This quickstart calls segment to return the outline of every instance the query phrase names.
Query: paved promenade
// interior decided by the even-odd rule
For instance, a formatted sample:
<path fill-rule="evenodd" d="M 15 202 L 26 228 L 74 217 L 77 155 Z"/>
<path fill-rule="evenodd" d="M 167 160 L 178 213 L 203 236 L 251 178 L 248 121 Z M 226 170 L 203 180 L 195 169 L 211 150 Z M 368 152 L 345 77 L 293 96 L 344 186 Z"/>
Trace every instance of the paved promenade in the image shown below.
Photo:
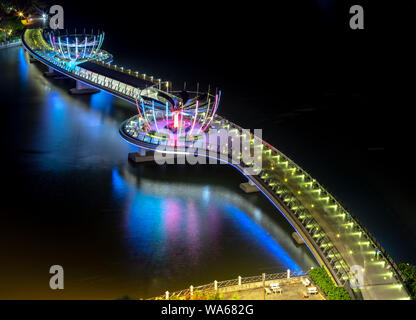
<path fill-rule="evenodd" d="M 279 281 L 279 285 L 282 289 L 282 292 L 280 293 L 263 294 L 263 290 L 262 283 L 257 283 L 262 287 L 251 288 L 243 290 L 231 291 L 224 293 L 223 300 L 232 300 L 236 294 L 239 300 L 304 300 L 327 300 L 319 289 L 317 294 L 310 294 L 306 297 L 304 297 L 304 292 L 306 291 L 306 287 L 302 283 L 298 281 L 289 283 L 285 281 Z"/>

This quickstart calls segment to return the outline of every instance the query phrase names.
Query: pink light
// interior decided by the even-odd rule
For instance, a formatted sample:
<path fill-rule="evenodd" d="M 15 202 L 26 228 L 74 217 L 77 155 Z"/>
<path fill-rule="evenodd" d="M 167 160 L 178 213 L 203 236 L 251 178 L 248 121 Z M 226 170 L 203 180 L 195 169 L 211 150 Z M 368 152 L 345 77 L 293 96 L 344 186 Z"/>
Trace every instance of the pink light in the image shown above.
<path fill-rule="evenodd" d="M 151 127 L 143 116 L 140 110 L 140 108 L 138 102 L 137 96 L 135 97 L 136 101 L 136 105 L 139 115 L 143 120 L 143 121 L 145 124 L 146 130 L 148 127 L 150 131 Z"/>
<path fill-rule="evenodd" d="M 197 99 L 196 104 L 196 109 L 195 111 L 193 123 L 189 134 L 192 135 L 192 134 L 195 124 L 198 112 L 199 101 Z"/>
<path fill-rule="evenodd" d="M 179 112 L 176 111 L 174 114 L 174 128 L 177 129 L 179 125 Z"/>

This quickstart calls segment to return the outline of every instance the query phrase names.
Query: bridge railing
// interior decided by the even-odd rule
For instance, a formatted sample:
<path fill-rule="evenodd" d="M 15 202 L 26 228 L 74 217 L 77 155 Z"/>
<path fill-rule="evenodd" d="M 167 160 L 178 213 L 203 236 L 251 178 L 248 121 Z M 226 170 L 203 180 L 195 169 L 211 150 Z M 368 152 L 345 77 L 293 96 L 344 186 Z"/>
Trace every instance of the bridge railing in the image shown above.
<path fill-rule="evenodd" d="M 329 197 L 328 205 L 337 206 L 338 210 L 338 214 L 345 214 L 346 220 L 352 222 L 353 224 L 352 230 L 356 232 L 361 232 L 367 239 L 375 250 L 379 251 L 382 259 L 383 259 L 392 267 L 394 276 L 399 283 L 404 283 L 406 280 L 391 256 L 386 251 L 376 239 L 361 222 L 357 217 L 350 212 L 346 210 L 346 206 L 341 203 L 336 197 L 329 193 L 328 189 L 314 179 L 303 169 L 287 156 L 265 141 L 263 140 L 263 144 L 272 151 L 281 156 L 281 162 L 288 161 L 288 167 L 292 167 L 296 169 L 296 173 L 305 175 L 305 181 L 312 182 L 314 189 L 322 189 L 322 196 Z M 224 120 L 233 127 L 242 130 L 242 128 L 235 124 L 219 116 L 218 117 Z M 332 256 L 341 256 L 338 251 L 334 248 L 330 254 Z M 339 262 L 346 267 L 348 266 L 343 259 Z M 332 241 L 326 236 L 327 243 L 332 243 Z M 343 267 L 346 276 L 350 273 Z M 328 257 L 331 262 L 333 257 Z"/>
<path fill-rule="evenodd" d="M 3 42 L 0 42 L 0 48 L 5 48 L 19 45 L 20 43 L 21 45 L 21 41 L 20 39 L 16 39 L 14 40 L 7 41 Z"/>
<path fill-rule="evenodd" d="M 197 291 L 205 294 L 209 294 L 224 288 L 234 287 L 239 286 L 245 287 L 247 290 L 247 285 L 258 283 L 263 281 L 263 275 L 255 275 L 257 276 L 243 277 L 239 277 L 235 279 L 226 280 L 222 281 L 215 281 L 208 284 L 201 285 L 192 287 L 177 291 L 167 293 L 169 298 L 179 299 L 189 297 Z M 308 273 L 303 271 L 290 271 L 290 277 L 288 278 L 288 272 L 284 272 L 269 274 L 265 274 L 264 282 L 276 280 L 287 279 L 300 278 L 308 275 Z M 166 293 L 163 295 L 158 296 L 148 299 L 149 300 L 166 299 Z"/>
<path fill-rule="evenodd" d="M 356 232 L 361 232 L 371 243 L 372 247 L 380 252 L 382 257 L 386 260 L 386 263 L 390 264 L 394 271 L 396 279 L 400 282 L 405 282 L 406 280 L 404 276 L 401 272 L 396 264 L 393 259 L 376 239 L 374 235 L 366 228 L 356 215 L 346 209 L 346 206 L 328 191 L 328 189 L 314 179 L 303 169 L 287 156 L 280 152 L 271 145 L 266 142 L 265 143 L 270 149 L 280 153 L 283 156 L 295 166 L 299 172 L 305 175 L 305 180 L 313 181 L 313 187 L 318 189 L 322 189 L 323 196 L 329 197 L 329 205 L 336 205 L 340 208 L 338 214 L 346 214 L 346 220 L 354 223 L 352 230 Z"/>
<path fill-rule="evenodd" d="M 272 181 L 262 174 L 258 175 L 263 182 L 263 187 L 267 189 L 272 194 L 276 194 L 280 199 L 287 211 L 289 211 L 298 222 L 299 225 L 303 227 L 303 231 L 308 234 L 311 241 L 314 245 L 324 256 L 332 268 L 332 270 L 328 270 L 338 279 L 338 284 L 345 285 L 349 277 L 348 266 L 335 246 L 313 217 L 311 213 L 305 208 L 299 209 L 301 205 L 292 192 L 277 180 Z M 244 129 L 230 121 L 217 115 L 217 119 L 229 128 L 229 130 L 236 129 L 241 133 Z M 272 148 L 274 152 L 282 157 L 288 158 L 275 148 Z M 267 142 L 259 139 L 259 140 L 263 145 L 270 146 Z M 254 139 L 258 139 L 257 137 L 253 137 Z"/>
<path fill-rule="evenodd" d="M 139 93 L 139 89 L 114 79 L 108 78 L 82 68 L 76 65 L 72 65 L 65 61 L 60 61 L 55 58 L 53 49 L 49 45 L 42 37 L 42 33 L 38 30 L 31 30 L 23 35 L 24 40 L 34 53 L 47 62 L 79 78 L 84 79 L 88 82 L 112 92 L 132 101 L 135 100 Z M 108 64 L 104 61 L 92 60 L 93 62 L 124 73 L 134 75 L 130 70 L 124 70 L 123 68 Z M 146 75 L 137 75 L 153 84 L 148 86 L 150 87 L 161 86 L 161 82 L 156 78 L 153 82 L 153 77 L 146 78 Z"/>
<path fill-rule="evenodd" d="M 106 68 L 118 71 L 119 72 L 133 76 L 152 83 L 155 85 L 159 86 L 159 89 L 162 89 L 162 87 L 168 88 L 172 86 L 171 85 L 169 81 L 162 81 L 162 79 L 158 78 L 156 78 L 143 73 L 139 73 L 138 71 L 133 71 L 130 69 L 126 69 L 123 67 L 118 66 L 114 64 L 102 62 L 103 61 L 97 61 L 96 63 Z"/>

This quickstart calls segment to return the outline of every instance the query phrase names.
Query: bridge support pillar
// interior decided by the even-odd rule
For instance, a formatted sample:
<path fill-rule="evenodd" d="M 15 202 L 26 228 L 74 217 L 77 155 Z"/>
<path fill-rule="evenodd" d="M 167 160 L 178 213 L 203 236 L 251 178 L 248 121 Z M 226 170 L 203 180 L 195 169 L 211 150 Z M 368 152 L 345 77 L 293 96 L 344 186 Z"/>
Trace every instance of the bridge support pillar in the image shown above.
<path fill-rule="evenodd" d="M 32 63 L 39 61 L 37 60 L 33 57 L 33 56 L 29 54 L 29 62 Z"/>
<path fill-rule="evenodd" d="M 154 152 L 150 151 L 145 150 L 147 149 L 139 148 L 138 152 L 133 152 L 128 154 L 128 159 L 133 162 L 136 163 L 140 163 L 145 162 L 154 161 Z"/>
<path fill-rule="evenodd" d="M 92 94 L 100 92 L 100 90 L 85 84 L 79 81 L 76 81 L 76 88 L 73 88 L 69 90 L 70 94 L 78 95 L 87 94 Z"/>
<path fill-rule="evenodd" d="M 240 189 L 241 189 L 246 193 L 250 193 L 259 192 L 259 190 L 250 180 L 249 182 L 243 183 L 240 184 Z"/>
<path fill-rule="evenodd" d="M 63 75 L 55 71 L 53 68 L 49 67 L 48 68 L 48 72 L 44 72 L 43 74 L 45 77 L 50 78 L 63 77 Z"/>

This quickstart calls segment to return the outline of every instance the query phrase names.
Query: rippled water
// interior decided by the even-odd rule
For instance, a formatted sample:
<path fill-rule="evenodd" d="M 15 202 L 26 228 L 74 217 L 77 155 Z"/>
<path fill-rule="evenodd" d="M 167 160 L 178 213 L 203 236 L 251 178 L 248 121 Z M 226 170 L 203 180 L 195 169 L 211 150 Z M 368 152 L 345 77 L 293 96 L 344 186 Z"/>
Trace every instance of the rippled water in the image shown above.
<path fill-rule="evenodd" d="M 245 195 L 237 186 L 245 179 L 232 168 L 224 165 L 188 166 L 161 166 L 151 163 L 133 166 L 127 162 L 127 154 L 135 149 L 120 138 L 118 131 L 120 123 L 134 113 L 134 107 L 103 92 L 87 97 L 70 96 L 66 91 L 75 84 L 70 80 L 51 80 L 43 77 L 44 67 L 30 63 L 22 48 L 0 50 L 0 64 L 3 70 L 0 79 L 0 89 L 4 113 L 2 129 L 2 142 L 5 153 L 2 159 L 4 188 L 0 214 L 0 298 L 48 298 L 113 299 L 126 294 L 143 298 L 193 285 L 268 272 L 306 269 L 317 264 L 308 249 L 295 244 L 291 237 L 293 229 L 274 207 L 260 194 Z M 65 272 L 65 290 L 58 292 L 49 289 L 49 267 L 54 264 L 63 265 Z"/>

